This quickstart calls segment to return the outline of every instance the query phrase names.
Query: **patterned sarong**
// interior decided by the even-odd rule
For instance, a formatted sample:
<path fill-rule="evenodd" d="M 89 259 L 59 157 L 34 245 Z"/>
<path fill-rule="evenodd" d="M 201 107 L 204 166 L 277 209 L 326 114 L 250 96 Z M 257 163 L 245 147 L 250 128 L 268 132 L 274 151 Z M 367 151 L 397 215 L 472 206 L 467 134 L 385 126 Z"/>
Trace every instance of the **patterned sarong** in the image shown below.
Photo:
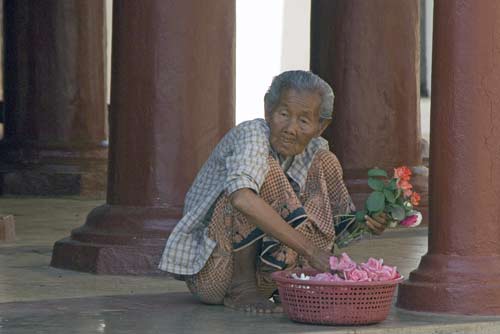
<path fill-rule="evenodd" d="M 215 203 L 211 215 L 208 219 L 208 233 L 210 238 L 216 241 L 217 245 L 206 264 L 199 273 L 185 278 L 188 287 L 202 302 L 210 304 L 221 304 L 230 287 L 233 273 L 233 253 L 245 248 L 256 242 L 261 242 L 260 254 L 257 264 L 257 281 L 259 290 L 267 298 L 277 289 L 269 274 L 281 269 L 291 269 L 308 265 L 306 261 L 293 250 L 266 235 L 252 224 L 238 211 L 232 207 L 227 196 L 223 193 Z M 350 212 L 353 208 L 351 200 L 342 179 L 342 170 L 336 157 L 330 151 L 318 150 L 309 169 L 304 192 L 296 195 L 289 180 L 275 159 L 268 157 L 269 171 L 258 195 L 265 201 L 287 222 L 315 244 L 319 248 L 333 252 L 335 237 L 335 216 Z"/>

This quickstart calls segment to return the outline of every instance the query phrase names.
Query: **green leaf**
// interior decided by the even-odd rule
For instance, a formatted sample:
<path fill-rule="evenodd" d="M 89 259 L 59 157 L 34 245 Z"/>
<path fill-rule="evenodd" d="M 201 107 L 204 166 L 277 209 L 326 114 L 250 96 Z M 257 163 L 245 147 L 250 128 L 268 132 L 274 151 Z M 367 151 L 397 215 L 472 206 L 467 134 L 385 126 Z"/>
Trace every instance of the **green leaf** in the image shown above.
<path fill-rule="evenodd" d="M 371 177 L 378 177 L 376 176 L 383 177 L 388 177 L 387 172 L 383 170 L 378 168 L 373 168 L 368 171 L 368 176 Z"/>
<path fill-rule="evenodd" d="M 391 179 L 391 181 L 389 183 L 388 187 L 392 190 L 396 190 L 397 188 L 397 179 Z"/>
<path fill-rule="evenodd" d="M 355 215 L 356 217 L 356 221 L 361 222 L 365 221 L 364 215 L 365 217 L 366 213 L 363 211 L 357 211 Z"/>
<path fill-rule="evenodd" d="M 379 212 L 384 210 L 385 204 L 385 197 L 383 192 L 379 191 L 375 191 L 371 193 L 366 202 L 366 205 L 369 212 Z"/>
<path fill-rule="evenodd" d="M 403 207 L 396 205 L 395 205 L 391 207 L 391 215 L 393 219 L 400 221 L 404 219 L 405 217 L 405 211 Z"/>
<path fill-rule="evenodd" d="M 396 199 L 393 191 L 386 189 L 383 190 L 386 200 L 390 203 L 395 203 L 395 201 Z"/>
<path fill-rule="evenodd" d="M 382 191 L 384 187 L 384 182 L 378 179 L 373 178 L 369 177 L 371 178 L 368 178 L 368 185 L 374 190 L 378 191 Z"/>
<path fill-rule="evenodd" d="M 396 204 L 401 205 L 399 206 L 403 206 L 404 204 L 404 199 L 402 195 L 401 197 L 402 192 L 399 188 L 398 191 L 398 196 L 396 198 Z"/>

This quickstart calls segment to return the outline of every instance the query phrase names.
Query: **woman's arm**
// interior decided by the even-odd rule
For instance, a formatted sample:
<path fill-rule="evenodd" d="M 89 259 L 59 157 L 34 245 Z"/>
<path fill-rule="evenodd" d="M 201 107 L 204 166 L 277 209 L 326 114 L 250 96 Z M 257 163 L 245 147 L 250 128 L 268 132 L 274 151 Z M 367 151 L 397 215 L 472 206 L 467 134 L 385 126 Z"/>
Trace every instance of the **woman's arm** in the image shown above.
<path fill-rule="evenodd" d="M 243 214 L 248 220 L 267 234 L 277 239 L 294 250 L 299 254 L 305 257 L 314 268 L 323 272 L 329 271 L 329 258 L 331 254 L 317 247 L 303 235 L 286 223 L 276 211 L 250 189 L 246 188 L 242 188 L 234 192 L 230 196 L 231 204 Z"/>

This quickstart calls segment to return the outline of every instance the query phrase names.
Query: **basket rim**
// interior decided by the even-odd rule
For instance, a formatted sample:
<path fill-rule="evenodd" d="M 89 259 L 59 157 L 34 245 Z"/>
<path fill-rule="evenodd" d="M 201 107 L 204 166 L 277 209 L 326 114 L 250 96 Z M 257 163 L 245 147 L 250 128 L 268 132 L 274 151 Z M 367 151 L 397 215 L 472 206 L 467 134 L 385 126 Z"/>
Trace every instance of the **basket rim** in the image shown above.
<path fill-rule="evenodd" d="M 317 286 L 385 286 L 396 285 L 400 283 L 404 280 L 404 276 L 401 275 L 399 278 L 393 280 L 385 281 L 371 281 L 373 282 L 365 281 L 334 281 L 336 282 L 328 281 L 302 280 L 299 280 L 292 278 L 287 277 L 293 273 L 297 274 L 302 273 L 309 275 L 314 275 L 319 273 L 318 271 L 310 269 L 290 270 L 292 271 L 285 270 L 273 272 L 271 276 L 276 282 L 283 283 L 289 283 L 306 285 Z"/>

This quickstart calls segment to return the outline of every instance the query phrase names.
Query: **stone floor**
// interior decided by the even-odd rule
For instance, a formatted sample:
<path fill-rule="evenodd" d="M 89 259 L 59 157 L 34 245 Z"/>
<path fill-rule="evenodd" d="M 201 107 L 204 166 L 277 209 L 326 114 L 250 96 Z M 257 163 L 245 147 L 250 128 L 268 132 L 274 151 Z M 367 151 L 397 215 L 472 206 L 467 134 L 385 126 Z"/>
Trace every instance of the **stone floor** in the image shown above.
<path fill-rule="evenodd" d="M 500 333 L 500 317 L 472 317 L 414 313 L 393 308 L 387 320 L 377 325 L 348 327 L 304 325 L 292 322 L 284 315 L 260 316 L 231 311 L 218 306 L 201 305 L 189 295 L 183 283 L 164 277 L 99 276 L 57 269 L 49 267 L 52 246 L 55 241 L 68 235 L 70 230 L 81 225 L 89 211 L 103 202 L 69 198 L 30 198 L 0 197 L 0 213 L 13 214 L 16 220 L 17 238 L 13 243 L 0 243 L 0 333 L 220 333 L 325 333 Z M 427 228 L 418 228 L 411 230 L 390 230 L 381 237 L 356 243 L 345 250 L 359 261 L 370 255 L 384 258 L 386 263 L 397 265 L 401 273 L 406 276 L 417 265 L 427 246 Z"/>

